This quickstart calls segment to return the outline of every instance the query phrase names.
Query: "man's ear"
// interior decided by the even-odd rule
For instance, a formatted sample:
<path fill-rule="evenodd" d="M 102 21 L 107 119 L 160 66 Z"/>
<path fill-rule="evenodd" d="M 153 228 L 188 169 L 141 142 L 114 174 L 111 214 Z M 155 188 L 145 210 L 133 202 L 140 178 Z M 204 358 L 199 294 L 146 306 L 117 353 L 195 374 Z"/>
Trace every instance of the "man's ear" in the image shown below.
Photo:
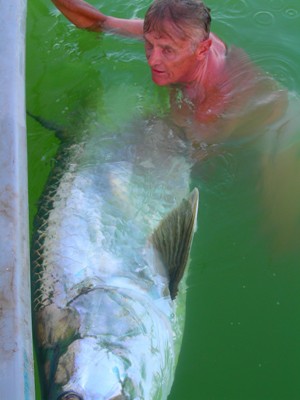
<path fill-rule="evenodd" d="M 201 59 L 206 56 L 206 54 L 210 48 L 212 43 L 212 40 L 209 38 L 205 40 L 199 43 L 199 44 L 196 51 L 197 57 L 199 59 Z"/>

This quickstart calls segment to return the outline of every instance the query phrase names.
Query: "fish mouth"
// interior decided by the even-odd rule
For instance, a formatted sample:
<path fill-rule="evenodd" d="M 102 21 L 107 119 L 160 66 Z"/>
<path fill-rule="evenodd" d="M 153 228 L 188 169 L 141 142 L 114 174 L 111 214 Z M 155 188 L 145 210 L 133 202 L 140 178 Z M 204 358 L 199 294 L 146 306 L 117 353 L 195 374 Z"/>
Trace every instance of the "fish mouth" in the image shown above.
<path fill-rule="evenodd" d="M 82 396 L 77 393 L 73 391 L 66 391 L 68 392 L 64 392 L 57 397 L 57 400 L 84 400 Z M 111 400 L 126 400 L 126 397 L 121 394 L 122 395 L 118 395 L 110 399 Z"/>
<path fill-rule="evenodd" d="M 68 392 L 64 392 L 57 397 L 57 400 L 84 400 L 82 396 L 77 393 L 73 391 L 66 391 Z"/>

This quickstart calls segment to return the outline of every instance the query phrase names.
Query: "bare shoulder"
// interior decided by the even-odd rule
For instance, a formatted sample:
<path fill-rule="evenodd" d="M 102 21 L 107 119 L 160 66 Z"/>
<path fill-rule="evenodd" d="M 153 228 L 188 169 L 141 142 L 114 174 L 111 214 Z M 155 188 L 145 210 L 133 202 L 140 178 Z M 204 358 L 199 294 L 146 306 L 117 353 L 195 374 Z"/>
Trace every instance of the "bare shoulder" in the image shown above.
<path fill-rule="evenodd" d="M 240 137 L 250 136 L 259 132 L 263 132 L 266 127 L 278 121 L 285 114 L 288 103 L 288 94 L 286 89 L 281 87 L 275 79 L 254 63 L 243 49 L 232 46 L 227 49 L 225 60 L 218 72 L 214 84 L 209 86 L 203 96 L 195 99 L 192 103 L 182 101 L 178 104 L 175 90 L 171 94 L 171 111 L 174 122 L 183 128 L 188 139 L 194 141 L 204 141 L 208 143 L 216 143 Z M 224 47 L 224 43 L 216 37 L 216 46 Z"/>
<path fill-rule="evenodd" d="M 239 48 L 232 46 L 228 52 L 226 67 L 228 82 L 230 86 L 230 99 L 231 116 L 233 110 L 237 117 L 252 116 L 258 118 L 261 124 L 266 125 L 274 122 L 286 111 L 288 93 L 286 89 L 280 86 L 278 82 L 258 65 L 252 61 L 245 51 Z"/>

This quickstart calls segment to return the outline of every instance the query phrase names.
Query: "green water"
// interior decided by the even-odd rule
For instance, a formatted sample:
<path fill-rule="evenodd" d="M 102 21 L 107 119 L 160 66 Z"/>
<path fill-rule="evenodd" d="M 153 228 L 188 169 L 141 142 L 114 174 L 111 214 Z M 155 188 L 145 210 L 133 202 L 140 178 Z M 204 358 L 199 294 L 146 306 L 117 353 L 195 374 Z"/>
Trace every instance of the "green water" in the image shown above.
<path fill-rule="evenodd" d="M 193 182 L 200 188 L 200 204 L 197 233 L 193 246 L 187 302 L 187 318 L 182 350 L 170 399 L 229 400 L 296 400 L 300 398 L 300 300 L 300 230 L 299 189 L 300 183 L 299 148 L 300 126 L 296 121 L 293 126 L 292 139 L 266 160 L 264 169 L 255 150 L 239 146 L 200 165 L 193 172 Z M 70 121 L 83 119 L 96 108 L 110 127 L 119 126 L 138 115 L 160 114 L 168 107 L 166 90 L 153 86 L 144 56 L 142 43 L 106 35 L 99 35 L 77 30 L 58 14 L 51 2 L 32 0 L 28 5 L 27 46 L 27 107 L 30 111 L 71 130 Z M 276 0 L 228 1 L 212 0 L 207 4 L 212 8 L 213 21 L 212 29 L 228 43 L 244 48 L 258 64 L 291 92 L 300 93 L 299 65 L 300 7 L 298 0 Z M 58 142 L 53 133 L 28 118 L 29 179 L 30 217 L 32 222 L 37 202 L 52 166 Z M 91 2 L 105 13 L 122 17 L 143 16 L 150 1 L 125 2 L 118 0 L 113 2 Z"/>

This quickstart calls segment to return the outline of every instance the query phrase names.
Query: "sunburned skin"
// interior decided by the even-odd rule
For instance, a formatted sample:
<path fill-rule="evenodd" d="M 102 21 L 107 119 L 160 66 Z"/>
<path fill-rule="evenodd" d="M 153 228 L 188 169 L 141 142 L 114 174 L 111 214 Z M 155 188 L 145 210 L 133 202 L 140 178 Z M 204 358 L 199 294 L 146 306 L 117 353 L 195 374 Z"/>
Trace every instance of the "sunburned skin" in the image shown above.
<path fill-rule="evenodd" d="M 254 65 L 243 50 L 232 47 L 214 64 L 214 68 L 208 68 L 207 79 L 198 82 L 194 85 L 171 85 L 170 92 L 170 111 L 173 121 L 184 130 L 187 139 L 194 141 L 204 141 L 208 144 L 221 142 L 229 138 L 246 137 L 256 131 L 261 131 L 268 125 L 278 120 L 285 112 L 287 105 L 287 93 L 285 89 L 280 89 L 274 80 Z"/>

